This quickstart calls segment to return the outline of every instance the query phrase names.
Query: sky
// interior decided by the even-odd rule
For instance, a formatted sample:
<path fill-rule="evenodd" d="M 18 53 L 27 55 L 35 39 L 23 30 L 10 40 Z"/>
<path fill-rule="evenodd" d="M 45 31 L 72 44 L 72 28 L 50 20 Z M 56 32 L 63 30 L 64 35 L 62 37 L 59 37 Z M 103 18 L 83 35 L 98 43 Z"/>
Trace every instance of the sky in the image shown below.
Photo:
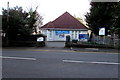
<path fill-rule="evenodd" d="M 9 5 L 11 9 L 12 8 L 16 6 L 20 6 L 26 11 L 30 11 L 28 10 L 32 7 L 34 9 L 38 6 L 37 12 L 43 17 L 43 24 L 45 24 L 49 22 L 49 21 L 53 21 L 54 20 L 67 11 L 68 12 L 72 15 L 74 16 L 75 14 L 78 18 L 79 17 L 83 19 L 85 19 L 84 15 L 88 12 L 89 12 L 90 6 L 91 8 L 90 4 L 90 0 L 4 0 L 0 0 L 0 14 L 2 14 L 2 8 L 8 9 L 7 8 L 7 2 L 9 1 Z"/>

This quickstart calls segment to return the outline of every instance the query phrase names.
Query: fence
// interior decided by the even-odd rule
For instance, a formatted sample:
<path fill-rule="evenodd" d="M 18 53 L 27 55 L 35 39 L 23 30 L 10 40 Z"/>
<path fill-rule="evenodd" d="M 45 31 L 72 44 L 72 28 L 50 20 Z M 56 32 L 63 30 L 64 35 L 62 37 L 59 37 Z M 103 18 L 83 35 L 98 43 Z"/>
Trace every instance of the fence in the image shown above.
<path fill-rule="evenodd" d="M 70 41 L 70 36 L 67 36 L 66 39 L 66 45 L 65 43 L 66 47 L 74 46 L 85 47 L 92 47 L 105 48 L 113 48 L 120 49 L 120 39 L 118 35 L 119 34 L 115 34 L 112 36 L 97 36 L 93 35 L 91 39 L 90 38 L 89 42 L 85 42 L 77 41 L 79 42 L 75 41 Z"/>
<path fill-rule="evenodd" d="M 100 44 L 104 44 L 108 46 L 112 46 L 111 47 L 113 46 L 114 48 L 118 48 L 119 50 L 120 46 L 120 39 L 118 34 L 114 34 L 111 36 L 97 36 L 93 35 L 92 39 L 91 37 L 91 42 L 94 42 Z"/>

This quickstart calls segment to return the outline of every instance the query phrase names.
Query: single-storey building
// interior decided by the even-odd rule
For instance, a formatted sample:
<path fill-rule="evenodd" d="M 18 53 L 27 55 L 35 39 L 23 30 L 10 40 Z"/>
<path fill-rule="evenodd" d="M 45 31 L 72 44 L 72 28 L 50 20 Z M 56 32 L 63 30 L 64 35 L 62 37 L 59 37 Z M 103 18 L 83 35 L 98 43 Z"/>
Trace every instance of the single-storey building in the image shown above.
<path fill-rule="evenodd" d="M 82 38 L 84 37 L 80 38 L 80 34 L 84 34 L 87 35 L 88 33 L 88 28 L 83 24 L 67 12 L 66 12 L 59 17 L 53 21 L 46 24 L 41 27 L 41 33 L 46 35 L 47 37 L 47 41 L 65 41 L 66 40 L 66 36 L 68 35 L 71 37 L 71 41 L 73 39 L 81 40 L 85 40 L 86 42 L 86 39 Z"/>

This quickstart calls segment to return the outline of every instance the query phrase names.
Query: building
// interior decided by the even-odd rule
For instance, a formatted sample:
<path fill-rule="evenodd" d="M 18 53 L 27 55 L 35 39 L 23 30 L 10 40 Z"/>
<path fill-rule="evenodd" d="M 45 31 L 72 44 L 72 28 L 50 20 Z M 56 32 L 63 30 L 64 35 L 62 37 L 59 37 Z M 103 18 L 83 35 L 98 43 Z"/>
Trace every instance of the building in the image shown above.
<path fill-rule="evenodd" d="M 47 41 L 65 41 L 66 40 L 66 36 L 69 35 L 71 37 L 71 41 L 73 39 L 81 40 L 85 40 L 86 42 L 86 39 L 80 38 L 80 34 L 82 34 L 87 35 L 88 33 L 88 28 L 83 24 L 67 12 L 66 12 L 59 17 L 53 21 L 46 24 L 41 27 L 41 31 L 43 35 L 44 33 L 47 37 Z"/>

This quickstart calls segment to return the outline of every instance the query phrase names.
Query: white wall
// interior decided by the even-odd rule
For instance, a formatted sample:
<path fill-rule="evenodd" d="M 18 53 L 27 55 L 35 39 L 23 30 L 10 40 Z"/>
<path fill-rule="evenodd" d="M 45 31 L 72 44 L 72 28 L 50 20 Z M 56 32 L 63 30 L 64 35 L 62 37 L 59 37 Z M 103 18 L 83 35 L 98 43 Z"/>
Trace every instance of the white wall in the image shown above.
<path fill-rule="evenodd" d="M 66 36 L 69 35 L 71 36 L 71 40 L 74 39 L 80 40 L 79 39 L 79 34 L 87 34 L 88 32 L 87 31 L 75 30 L 71 30 L 70 29 L 69 34 L 64 34 L 56 35 L 55 30 L 43 30 L 41 31 L 43 35 L 44 33 L 47 37 L 47 41 L 65 41 L 66 40 Z"/>
<path fill-rule="evenodd" d="M 53 40 L 56 41 L 65 41 L 66 40 L 66 36 L 71 34 L 58 34 L 57 36 L 56 31 L 55 29 L 53 32 Z"/>

